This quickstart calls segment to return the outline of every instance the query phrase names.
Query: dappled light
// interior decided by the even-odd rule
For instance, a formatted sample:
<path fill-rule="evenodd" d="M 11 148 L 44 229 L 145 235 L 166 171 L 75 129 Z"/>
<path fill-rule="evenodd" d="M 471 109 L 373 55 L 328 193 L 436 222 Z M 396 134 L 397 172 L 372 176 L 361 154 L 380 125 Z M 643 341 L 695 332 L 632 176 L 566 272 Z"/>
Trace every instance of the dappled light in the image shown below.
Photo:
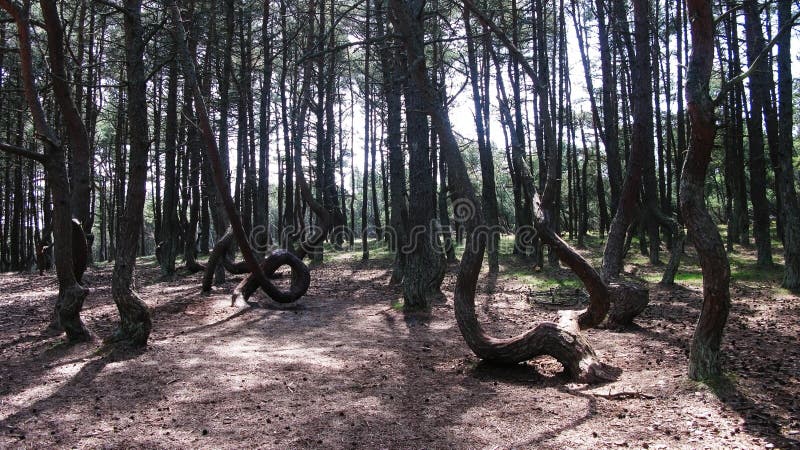
<path fill-rule="evenodd" d="M 0 0 L 0 448 L 366 448 L 542 448 L 547 449 L 800 448 L 800 200 L 797 196 L 800 2 L 788 0 L 559 0 L 223 0 L 25 0 Z"/>

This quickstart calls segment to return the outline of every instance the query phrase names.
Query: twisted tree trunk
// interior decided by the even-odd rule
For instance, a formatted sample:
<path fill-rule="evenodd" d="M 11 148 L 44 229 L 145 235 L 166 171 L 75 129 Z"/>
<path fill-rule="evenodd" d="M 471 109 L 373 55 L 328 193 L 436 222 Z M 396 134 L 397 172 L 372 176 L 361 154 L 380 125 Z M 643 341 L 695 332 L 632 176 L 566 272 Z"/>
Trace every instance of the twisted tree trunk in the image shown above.
<path fill-rule="evenodd" d="M 709 83 L 712 71 L 714 46 L 714 22 L 710 0 L 687 0 L 688 15 L 691 19 L 692 52 L 689 60 L 685 93 L 691 127 L 690 146 L 685 161 L 681 179 L 680 202 L 681 211 L 689 232 L 689 236 L 698 252 L 703 275 L 703 291 L 704 299 L 700 317 L 693 336 L 689 360 L 689 377 L 696 380 L 711 378 L 721 374 L 720 349 L 723 331 L 730 307 L 730 294 L 729 290 L 730 268 L 725 248 L 716 226 L 706 208 L 704 193 L 705 180 L 716 133 L 714 106 L 709 94 Z"/>
<path fill-rule="evenodd" d="M 390 0 L 396 30 L 402 35 L 409 60 L 416 61 L 410 74 L 420 86 L 426 108 L 431 117 L 434 128 L 439 136 L 442 154 L 448 161 L 450 186 L 456 196 L 475 205 L 465 224 L 469 234 L 457 277 L 454 295 L 456 318 L 463 336 L 471 349 L 480 357 L 490 361 L 505 363 L 518 363 L 540 355 L 551 355 L 561 362 L 566 372 L 575 379 L 587 382 L 613 379 L 613 372 L 599 360 L 579 329 L 599 324 L 604 318 L 609 306 L 607 289 L 599 275 L 576 253 L 545 226 L 541 226 L 542 239 L 551 244 L 561 259 L 581 277 L 590 293 L 591 306 L 576 319 L 568 320 L 563 324 L 543 323 L 525 333 L 509 339 L 501 339 L 490 336 L 482 328 L 475 313 L 475 292 L 486 246 L 487 234 L 483 228 L 483 216 L 452 130 L 445 106 L 436 100 L 436 96 L 428 80 L 421 40 L 408 38 L 422 35 L 421 23 L 414 20 L 407 4 L 401 0 Z M 525 185 L 536 210 L 536 223 L 543 224 L 539 199 L 528 176 Z"/>
<path fill-rule="evenodd" d="M 142 0 L 126 0 L 124 19 L 126 58 L 126 70 L 128 91 L 127 108 L 130 141 L 129 162 L 129 181 L 125 201 L 125 208 L 120 221 L 116 245 L 116 255 L 112 281 L 112 295 L 119 312 L 121 321 L 110 341 L 124 343 L 136 346 L 146 345 L 152 326 L 150 309 L 133 289 L 133 280 L 140 235 L 143 222 L 143 209 L 146 196 L 147 158 L 150 147 L 146 98 L 146 77 L 143 58 L 145 49 L 144 32 L 141 16 Z"/>

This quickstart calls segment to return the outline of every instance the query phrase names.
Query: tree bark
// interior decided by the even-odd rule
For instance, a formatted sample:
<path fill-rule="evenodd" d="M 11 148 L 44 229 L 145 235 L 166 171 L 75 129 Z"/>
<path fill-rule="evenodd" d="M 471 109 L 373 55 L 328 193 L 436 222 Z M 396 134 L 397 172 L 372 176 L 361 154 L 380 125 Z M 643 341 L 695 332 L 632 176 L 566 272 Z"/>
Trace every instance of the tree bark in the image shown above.
<path fill-rule="evenodd" d="M 688 15 L 691 19 L 692 52 L 689 61 L 685 94 L 691 126 L 690 147 L 686 156 L 681 180 L 680 203 L 682 214 L 689 231 L 689 236 L 698 252 L 703 275 L 703 291 L 704 299 L 700 317 L 693 336 L 689 359 L 689 377 L 696 380 L 711 378 L 721 375 L 720 348 L 724 328 L 730 307 L 730 294 L 729 290 L 730 268 L 725 248 L 716 226 L 706 208 L 704 195 L 705 179 L 713 148 L 716 131 L 714 107 L 709 94 L 709 84 L 713 63 L 714 41 L 714 22 L 710 0 L 687 0 Z"/>
<path fill-rule="evenodd" d="M 409 73 L 421 88 L 424 102 L 440 140 L 443 155 L 447 160 L 451 188 L 456 196 L 472 202 L 475 206 L 474 211 L 465 222 L 470 236 L 463 254 L 456 283 L 455 294 L 456 317 L 463 335 L 469 346 L 478 356 L 491 361 L 506 363 L 517 363 L 542 354 L 552 355 L 562 363 L 566 372 L 577 379 L 589 382 L 614 378 L 606 366 L 596 360 L 596 356 L 586 340 L 579 333 L 577 323 L 589 326 L 597 323 L 603 319 L 608 308 L 607 291 L 598 274 L 581 271 L 578 276 L 585 276 L 594 301 L 589 311 L 581 315 L 582 319 L 568 328 L 552 323 L 544 323 L 524 334 L 510 339 L 493 338 L 484 332 L 475 314 L 474 295 L 486 245 L 486 235 L 478 229 L 483 223 L 482 212 L 469 179 L 465 163 L 460 154 L 445 106 L 439 102 L 429 83 L 421 40 L 417 39 L 422 33 L 421 23 L 413 18 L 408 4 L 400 0 L 389 0 L 393 12 L 392 20 L 397 30 L 402 36 L 409 60 L 417 62 Z M 573 264 L 575 253 L 558 253 Z M 533 202 L 541 219 L 538 202 Z M 605 302 L 602 293 L 596 290 L 605 291 Z M 558 238 L 553 233 L 547 236 Z M 531 188 L 533 183 L 525 183 Z M 559 247 L 565 251 L 569 247 Z"/>
<path fill-rule="evenodd" d="M 20 62 L 20 73 L 23 85 L 24 95 L 33 119 L 34 126 L 45 147 L 44 163 L 48 182 L 53 196 L 53 217 L 54 251 L 59 289 L 59 298 L 60 306 L 58 313 L 60 324 L 64 329 L 70 342 L 87 341 L 91 337 L 79 316 L 88 291 L 79 284 L 75 277 L 73 262 L 72 231 L 70 200 L 70 190 L 67 173 L 64 148 L 54 131 L 47 122 L 44 111 L 39 100 L 34 78 L 29 19 L 26 14 L 16 3 L 9 0 L 0 0 L 0 7 L 12 16 L 17 28 Z"/>
<path fill-rule="evenodd" d="M 753 215 L 753 229 L 757 251 L 757 265 L 764 267 L 771 266 L 773 262 L 770 232 L 770 226 L 771 222 L 766 192 L 767 183 L 766 178 L 766 161 L 764 145 L 763 115 L 765 103 L 769 101 L 769 86 L 765 78 L 765 71 L 771 70 L 764 59 L 759 63 L 755 60 L 764 48 L 763 37 L 761 33 L 761 20 L 754 0 L 746 0 L 744 4 L 748 65 L 758 64 L 750 80 L 750 116 L 747 121 L 748 135 L 748 147 L 750 170 L 750 190 Z"/>
<path fill-rule="evenodd" d="M 777 151 L 778 162 L 781 167 L 780 174 L 777 181 L 783 202 L 783 232 L 785 269 L 782 286 L 788 289 L 795 290 L 800 289 L 800 208 L 795 187 L 795 177 L 793 163 L 794 144 L 793 123 L 793 81 L 791 67 L 791 33 L 783 33 L 778 41 L 778 87 L 779 109 L 778 116 L 780 141 Z M 791 20 L 791 1 L 785 0 L 778 0 L 778 20 L 782 27 Z"/>
<path fill-rule="evenodd" d="M 177 125 L 178 68 L 177 61 L 173 60 L 170 64 L 168 78 L 164 154 L 165 163 L 164 178 L 164 190 L 161 236 L 159 261 L 162 275 L 171 277 L 175 272 L 175 262 L 177 250 L 177 226 L 178 218 L 177 214 L 176 161 Z"/>
<path fill-rule="evenodd" d="M 146 197 L 147 159 L 150 144 L 149 140 L 146 86 L 147 81 L 144 64 L 145 43 L 143 39 L 144 31 L 141 15 L 142 0 L 126 0 L 123 25 L 125 30 L 126 68 L 128 95 L 127 109 L 129 128 L 129 180 L 125 203 L 125 209 L 120 221 L 119 233 L 117 239 L 115 263 L 112 280 L 112 295 L 120 314 L 120 324 L 109 341 L 136 346 L 146 345 L 152 326 L 150 309 L 133 289 L 133 280 L 139 241 L 139 235 L 143 221 L 143 209 Z"/>

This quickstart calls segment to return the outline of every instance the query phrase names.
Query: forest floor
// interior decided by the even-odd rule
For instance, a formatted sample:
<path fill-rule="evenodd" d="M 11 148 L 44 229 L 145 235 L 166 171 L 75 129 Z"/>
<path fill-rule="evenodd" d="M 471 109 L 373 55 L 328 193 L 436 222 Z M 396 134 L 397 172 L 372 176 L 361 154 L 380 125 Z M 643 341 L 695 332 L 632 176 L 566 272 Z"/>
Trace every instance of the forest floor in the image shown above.
<path fill-rule="evenodd" d="M 229 297 L 237 277 L 205 296 L 199 292 L 200 274 L 163 281 L 152 258 L 139 260 L 139 292 L 154 311 L 153 331 L 147 349 L 136 351 L 103 347 L 102 338 L 110 335 L 118 318 L 110 293 L 111 266 L 103 264 L 89 270 L 85 278 L 91 291 L 84 308 L 85 323 L 97 337 L 93 342 L 66 346 L 63 337 L 43 334 L 57 289 L 53 274 L 0 274 L 0 448 L 78 447 L 211 448 L 696 448 L 800 448 L 800 303 L 797 297 L 779 288 L 780 270 L 754 270 L 750 252 L 740 249 L 733 257 L 732 309 L 723 346 L 726 379 L 711 386 L 687 380 L 687 350 L 702 298 L 697 262 L 688 257 L 674 289 L 655 285 L 660 270 L 633 253 L 625 270 L 650 282 L 651 304 L 633 328 L 620 331 L 601 329 L 586 332 L 601 360 L 623 370 L 618 381 L 597 386 L 570 383 L 559 374 L 560 365 L 548 356 L 512 368 L 483 365 L 466 346 L 454 319 L 452 296 L 456 265 L 451 265 L 444 283 L 445 299 L 435 304 L 429 317 L 405 317 L 399 307 L 401 289 L 389 285 L 391 261 L 384 256 L 363 264 L 355 253 L 336 255 L 312 270 L 312 285 L 307 295 L 292 307 L 232 305 Z M 478 297 L 480 317 L 493 334 L 507 337 L 543 320 L 553 320 L 559 307 L 581 307 L 574 277 L 561 268 L 536 272 L 507 256 L 497 280 L 482 278 Z M 598 248 L 586 255 L 597 260 Z"/>

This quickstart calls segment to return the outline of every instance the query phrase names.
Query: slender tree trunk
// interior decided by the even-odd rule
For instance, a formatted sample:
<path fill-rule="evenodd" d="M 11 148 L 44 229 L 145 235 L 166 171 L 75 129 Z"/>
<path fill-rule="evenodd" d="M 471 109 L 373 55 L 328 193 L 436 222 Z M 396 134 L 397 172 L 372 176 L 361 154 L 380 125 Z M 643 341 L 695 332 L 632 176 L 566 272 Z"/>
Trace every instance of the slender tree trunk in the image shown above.
<path fill-rule="evenodd" d="M 650 65 L 649 12 L 649 4 L 647 0 L 635 0 L 633 3 L 634 9 L 636 36 L 636 65 L 634 69 L 635 80 L 633 84 L 634 99 L 633 104 L 634 109 L 633 140 L 627 168 L 625 181 L 615 217 L 612 222 L 603 257 L 603 274 L 606 279 L 616 278 L 622 269 L 625 236 L 638 212 L 637 204 L 642 186 L 643 172 L 648 172 L 652 177 L 648 176 L 649 182 L 646 188 L 647 205 L 657 208 L 657 204 L 653 204 L 656 194 L 654 185 L 655 180 L 653 154 L 652 81 Z"/>
<path fill-rule="evenodd" d="M 778 183 L 783 202 L 783 233 L 785 269 L 782 285 L 786 288 L 796 290 L 800 287 L 800 208 L 795 187 L 795 177 L 793 163 L 794 145 L 793 122 L 793 81 L 791 67 L 791 32 L 786 32 L 779 38 L 777 59 L 778 66 L 779 130 L 780 140 L 776 157 L 781 168 Z M 778 3 L 778 20 L 782 27 L 791 20 L 791 1 L 781 0 Z"/>
<path fill-rule="evenodd" d="M 175 271 L 175 262 L 177 251 L 177 206 L 176 151 L 178 122 L 177 115 L 178 79 L 178 68 L 177 61 L 173 60 L 170 64 L 168 78 L 164 154 L 165 162 L 163 207 L 160 249 L 160 263 L 162 275 L 171 277 Z"/>
<path fill-rule="evenodd" d="M 709 84 L 713 63 L 714 41 L 714 21 L 710 0 L 687 0 L 688 16 L 691 17 L 692 52 L 687 71 L 686 98 L 691 126 L 690 148 L 687 153 L 681 181 L 680 202 L 681 210 L 689 232 L 689 236 L 697 250 L 703 274 L 703 293 L 704 299 L 700 317 L 693 336 L 689 359 L 689 377 L 696 380 L 711 378 L 721 375 L 720 349 L 723 332 L 730 307 L 730 294 L 729 289 L 730 269 L 724 245 L 714 222 L 706 209 L 704 191 L 706 175 L 713 148 L 716 131 L 714 107 L 709 94 Z"/>
<path fill-rule="evenodd" d="M 129 181 L 126 198 L 124 215 L 120 218 L 120 229 L 117 241 L 117 253 L 112 280 L 112 295 L 120 314 L 121 321 L 111 340 L 117 342 L 123 342 L 136 346 L 146 345 L 152 326 L 149 308 L 133 290 L 133 280 L 140 233 L 143 221 L 143 209 L 146 196 L 147 166 L 147 158 L 149 147 L 148 117 L 146 99 L 146 76 L 144 64 L 145 43 L 143 39 L 144 31 L 141 18 L 142 0 L 125 0 L 126 11 L 124 21 L 126 52 L 126 68 L 128 92 L 128 107 L 127 111 L 130 130 L 130 158 Z"/>
<path fill-rule="evenodd" d="M 750 89 L 750 116 L 747 121 L 748 135 L 748 147 L 750 170 L 750 190 L 753 215 L 753 228 L 757 251 L 757 264 L 762 267 L 771 266 L 773 262 L 770 232 L 770 226 L 771 222 L 766 192 L 767 183 L 766 178 L 766 167 L 762 118 L 765 105 L 765 101 L 769 101 L 769 86 L 766 82 L 763 72 L 769 69 L 764 58 L 751 78 Z M 760 28 L 761 19 L 757 11 L 757 6 L 754 0 L 748 0 L 744 2 L 745 17 L 745 29 L 747 40 L 747 55 L 749 64 L 753 65 L 764 47 L 763 37 Z"/>
<path fill-rule="evenodd" d="M 389 40 L 385 38 L 380 48 L 383 93 L 386 101 L 386 143 L 388 152 L 391 208 L 391 215 L 388 219 L 391 225 L 390 229 L 393 234 L 391 240 L 395 257 L 390 283 L 397 284 L 402 282 L 405 265 L 406 253 L 402 250 L 406 245 L 406 234 L 409 217 L 406 186 L 405 159 L 402 149 L 401 114 L 401 83 L 400 56 Z M 385 37 L 385 10 L 383 1 L 377 1 L 376 6 L 376 17 L 378 37 Z"/>
<path fill-rule="evenodd" d="M 498 221 L 498 207 L 493 156 L 491 150 L 490 144 L 487 139 L 484 125 L 486 122 L 483 116 L 484 106 L 488 101 L 482 98 L 481 91 L 479 84 L 480 80 L 475 46 L 469 11 L 465 9 L 463 14 L 467 43 L 467 51 L 470 83 L 471 82 L 473 102 L 475 110 L 475 120 L 481 168 L 482 184 L 482 197 L 483 207 L 490 235 L 488 247 L 489 272 L 494 273 L 499 272 L 499 247 L 500 237 Z"/>

